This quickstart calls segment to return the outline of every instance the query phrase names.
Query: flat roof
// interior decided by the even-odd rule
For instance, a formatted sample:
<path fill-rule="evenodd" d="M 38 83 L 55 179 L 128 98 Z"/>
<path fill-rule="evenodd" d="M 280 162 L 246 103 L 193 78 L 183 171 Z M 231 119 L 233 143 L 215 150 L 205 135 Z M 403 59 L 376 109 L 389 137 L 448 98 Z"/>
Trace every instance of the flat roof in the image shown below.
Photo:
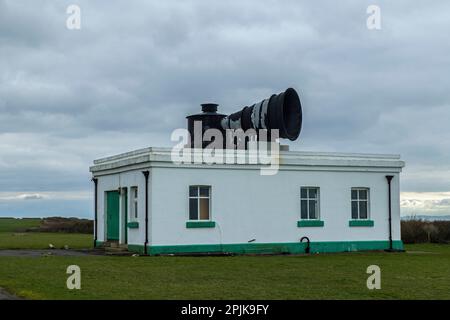
<path fill-rule="evenodd" d="M 281 170 L 287 169 L 294 170 L 313 170 L 317 169 L 326 170 L 361 171 L 379 171 L 400 172 L 405 165 L 398 154 L 375 154 L 353 153 L 325 152 L 297 151 L 280 151 L 278 159 Z M 95 174 L 110 174 L 137 169 L 153 167 L 178 167 L 183 168 L 187 167 L 202 168 L 245 169 L 260 169 L 262 164 L 241 164 L 237 163 L 227 164 L 187 163 L 175 163 L 171 158 L 172 148 L 150 147 L 102 158 L 95 160 L 89 170 Z M 234 154 L 236 158 L 247 158 L 256 153 L 246 150 L 233 150 Z M 204 149 L 182 149 L 185 151 L 189 150 L 195 155 L 203 153 Z"/>

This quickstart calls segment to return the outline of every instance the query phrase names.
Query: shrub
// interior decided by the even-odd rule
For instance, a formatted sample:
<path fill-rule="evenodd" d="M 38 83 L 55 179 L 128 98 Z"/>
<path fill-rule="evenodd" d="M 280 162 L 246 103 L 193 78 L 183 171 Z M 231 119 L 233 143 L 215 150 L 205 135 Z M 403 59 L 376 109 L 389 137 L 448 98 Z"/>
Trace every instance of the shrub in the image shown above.
<path fill-rule="evenodd" d="M 450 221 L 426 221 L 418 219 L 401 220 L 401 237 L 404 243 L 423 243 L 427 242 L 438 243 L 450 243 Z"/>
<path fill-rule="evenodd" d="M 26 231 L 49 232 L 57 232 L 74 233 L 78 233 L 93 234 L 93 220 L 75 218 L 53 217 L 43 219 L 39 227 L 30 228 Z"/>

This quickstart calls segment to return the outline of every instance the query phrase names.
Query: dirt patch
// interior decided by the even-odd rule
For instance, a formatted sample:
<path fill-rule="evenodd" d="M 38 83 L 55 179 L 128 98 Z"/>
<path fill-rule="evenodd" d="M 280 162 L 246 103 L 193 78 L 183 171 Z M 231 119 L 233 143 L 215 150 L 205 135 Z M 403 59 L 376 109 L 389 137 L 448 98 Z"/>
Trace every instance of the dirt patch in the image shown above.
<path fill-rule="evenodd" d="M 440 254 L 436 252 L 418 251 L 405 251 L 409 254 Z"/>
<path fill-rule="evenodd" d="M 0 300 L 22 300 L 22 298 L 18 297 L 7 292 L 7 291 L 0 287 Z"/>
<path fill-rule="evenodd" d="M 55 256 L 84 256 L 93 254 L 92 250 L 64 250 L 60 249 L 44 250 L 36 250 L 18 249 L 16 250 L 0 250 L 0 256 L 23 257 L 32 257 Z"/>

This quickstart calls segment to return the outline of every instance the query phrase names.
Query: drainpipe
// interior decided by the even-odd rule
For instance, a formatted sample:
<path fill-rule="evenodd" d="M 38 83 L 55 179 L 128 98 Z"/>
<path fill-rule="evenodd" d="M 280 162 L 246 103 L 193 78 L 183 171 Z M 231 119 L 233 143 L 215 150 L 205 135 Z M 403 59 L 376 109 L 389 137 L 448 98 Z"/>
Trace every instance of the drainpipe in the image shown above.
<path fill-rule="evenodd" d="M 149 171 L 143 171 L 142 173 L 144 174 L 145 180 L 145 237 L 144 250 L 144 254 L 147 254 L 148 236 L 148 187 Z"/>
<path fill-rule="evenodd" d="M 302 243 L 304 239 L 305 240 L 307 241 L 307 245 L 305 249 L 305 253 L 308 254 L 310 253 L 310 239 L 306 236 L 305 236 L 300 239 L 300 243 Z"/>
<path fill-rule="evenodd" d="M 95 188 L 94 191 L 94 248 L 96 247 L 97 237 L 97 218 L 98 210 L 97 206 L 98 198 L 98 179 L 96 178 L 92 178 L 92 180 L 94 183 Z"/>
<path fill-rule="evenodd" d="M 395 176 L 389 175 L 386 176 L 386 177 L 388 184 L 388 189 L 389 195 L 388 199 L 389 215 L 389 251 L 393 251 L 392 231 L 392 211 L 391 192 L 391 182 L 394 177 Z"/>

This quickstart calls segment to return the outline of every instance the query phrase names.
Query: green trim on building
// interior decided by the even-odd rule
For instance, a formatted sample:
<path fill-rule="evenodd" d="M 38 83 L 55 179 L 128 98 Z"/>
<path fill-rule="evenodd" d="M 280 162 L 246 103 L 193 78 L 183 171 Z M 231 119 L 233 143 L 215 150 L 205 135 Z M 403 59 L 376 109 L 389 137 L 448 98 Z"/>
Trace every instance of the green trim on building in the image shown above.
<path fill-rule="evenodd" d="M 305 253 L 306 243 L 294 242 L 296 243 L 253 243 L 231 244 L 212 244 L 190 245 L 147 246 L 149 255 L 170 254 L 220 253 L 243 254 L 280 254 L 284 253 L 289 254 L 300 254 Z M 344 252 L 365 251 L 384 250 L 389 248 L 389 241 L 338 241 L 334 242 L 310 242 L 310 253 L 329 253 Z M 132 245 L 128 244 L 128 250 L 134 252 L 143 253 L 143 245 Z M 393 240 L 393 248 L 396 250 L 403 250 L 403 242 L 400 240 Z"/>
<path fill-rule="evenodd" d="M 372 220 L 350 220 L 349 222 L 349 226 L 352 227 L 373 227 L 374 225 L 374 221 Z"/>
<path fill-rule="evenodd" d="M 131 222 L 128 222 L 127 225 L 128 228 L 139 228 L 139 222 L 135 221 Z"/>
<path fill-rule="evenodd" d="M 101 247 L 102 246 L 104 242 L 102 241 L 96 240 L 95 245 L 95 247 Z"/>
<path fill-rule="evenodd" d="M 133 252 L 135 252 L 140 254 L 144 254 L 144 246 L 142 245 L 138 245 L 128 244 L 128 251 Z"/>
<path fill-rule="evenodd" d="M 299 220 L 297 223 L 297 227 L 323 227 L 324 225 L 324 221 L 320 220 Z"/>
<path fill-rule="evenodd" d="M 215 222 L 213 221 L 189 221 L 187 222 L 186 223 L 186 228 L 214 228 L 215 226 Z"/>

